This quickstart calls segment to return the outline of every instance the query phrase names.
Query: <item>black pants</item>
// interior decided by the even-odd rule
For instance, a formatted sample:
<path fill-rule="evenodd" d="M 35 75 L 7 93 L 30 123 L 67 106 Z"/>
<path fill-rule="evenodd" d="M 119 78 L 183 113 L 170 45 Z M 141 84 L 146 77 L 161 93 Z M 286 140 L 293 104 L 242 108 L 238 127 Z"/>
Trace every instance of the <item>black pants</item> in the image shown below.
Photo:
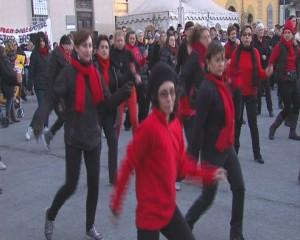
<path fill-rule="evenodd" d="M 228 181 L 230 185 L 232 193 L 232 208 L 231 219 L 230 226 L 231 224 L 230 238 L 242 236 L 243 219 L 244 203 L 244 195 L 245 189 L 244 182 L 241 169 L 240 164 L 235 151 L 233 147 L 232 148 L 222 153 L 216 152 L 202 152 L 201 159 L 206 159 L 212 164 L 222 167 L 227 170 L 227 175 Z M 209 186 L 204 185 L 202 191 L 202 195 L 199 196 L 188 211 L 186 215 L 186 219 L 188 224 L 192 228 L 201 215 L 211 206 L 215 197 L 217 189 L 217 184 Z"/>
<path fill-rule="evenodd" d="M 139 123 L 143 121 L 148 116 L 150 104 L 150 101 L 147 95 L 146 89 L 144 84 L 139 84 L 137 87 L 137 91 L 138 109 L 138 117 Z"/>
<path fill-rule="evenodd" d="M 125 129 L 130 129 L 131 128 L 131 124 L 130 119 L 129 111 L 127 108 L 126 113 L 126 117 L 125 118 L 124 125 Z"/>
<path fill-rule="evenodd" d="M 169 240 L 195 240 L 195 238 L 192 233 L 191 230 L 186 222 L 179 209 L 176 206 L 176 209 L 172 218 L 170 222 L 167 226 L 160 230 L 156 231 L 152 231 L 140 229 L 137 230 L 138 240 L 159 240 L 159 236 L 160 232 Z"/>
<path fill-rule="evenodd" d="M 183 119 L 183 123 L 185 134 L 187 141 L 187 145 L 190 146 L 192 140 L 192 136 L 194 127 L 195 116 L 190 116 L 192 117 L 188 117 Z"/>
<path fill-rule="evenodd" d="M 240 143 L 239 141 L 241 129 L 243 122 L 243 116 L 244 106 L 246 106 L 247 117 L 248 119 L 248 123 L 250 130 L 252 143 L 252 147 L 254 156 L 255 159 L 261 157 L 260 148 L 259 135 L 257 123 L 257 101 L 256 96 L 243 96 L 242 99 L 242 103 L 241 116 L 239 120 L 237 122 L 235 141 L 235 149 L 238 154 Z"/>
<path fill-rule="evenodd" d="M 293 114 L 298 115 L 299 113 L 300 102 L 299 101 L 299 94 L 296 84 L 296 82 L 279 82 L 278 86 L 279 92 L 281 96 L 283 101 L 284 107 L 281 113 L 284 119 L 285 119 L 291 114 Z"/>
<path fill-rule="evenodd" d="M 108 114 L 103 118 L 102 122 L 102 126 L 106 137 L 108 148 L 108 159 L 109 179 L 110 184 L 114 184 L 116 179 L 117 167 L 118 142 L 117 133 L 115 125 L 115 118 L 113 114 Z"/>
<path fill-rule="evenodd" d="M 260 81 L 260 84 L 258 89 L 257 104 L 257 111 L 260 115 L 261 113 L 262 98 L 263 93 L 262 95 L 263 91 L 265 94 L 267 109 L 269 113 L 273 111 L 272 101 L 271 96 L 271 91 L 269 79 L 267 79 L 263 81 Z"/>
<path fill-rule="evenodd" d="M 86 204 L 86 229 L 87 231 L 91 228 L 94 223 L 97 204 L 98 196 L 99 181 L 100 155 L 100 147 L 98 146 L 88 152 L 83 150 L 66 144 L 65 148 L 66 160 L 66 178 L 65 183 L 59 190 L 56 195 L 48 212 L 48 220 L 54 221 L 57 215 L 59 210 L 68 198 L 75 192 L 78 182 L 80 174 L 81 158 L 83 152 L 87 174 L 87 182 L 88 190 Z"/>
<path fill-rule="evenodd" d="M 62 108 L 59 103 L 55 105 L 54 110 L 57 116 L 57 118 L 55 122 L 52 126 L 50 130 L 53 135 L 54 136 L 59 129 L 61 129 L 64 124 L 65 120 L 64 114 L 64 110 Z"/>

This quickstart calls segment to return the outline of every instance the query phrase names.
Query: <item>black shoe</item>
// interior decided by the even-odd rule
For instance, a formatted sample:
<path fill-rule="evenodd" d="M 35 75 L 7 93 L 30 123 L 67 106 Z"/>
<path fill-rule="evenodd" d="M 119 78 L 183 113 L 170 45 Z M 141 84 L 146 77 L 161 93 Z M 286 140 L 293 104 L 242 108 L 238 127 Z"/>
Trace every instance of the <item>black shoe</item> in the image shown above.
<path fill-rule="evenodd" d="M 125 127 L 125 131 L 130 131 L 131 127 Z"/>
<path fill-rule="evenodd" d="M 270 118 L 274 117 L 274 115 L 273 111 L 270 111 L 269 113 L 269 117 L 272 117 Z"/>
<path fill-rule="evenodd" d="M 298 141 L 300 141 L 300 136 L 296 134 L 298 133 L 295 132 L 295 129 L 294 131 L 290 131 L 289 138 L 290 139 Z"/>
<path fill-rule="evenodd" d="M 261 155 L 260 155 L 256 157 L 255 158 L 254 160 L 259 163 L 262 164 L 264 164 L 264 161 Z"/>
<path fill-rule="evenodd" d="M 276 130 L 272 125 L 269 130 L 269 134 L 268 137 L 270 140 L 274 140 L 275 136 L 275 132 Z"/>
<path fill-rule="evenodd" d="M 231 240 L 244 240 L 246 239 L 242 236 L 238 237 L 235 237 L 229 239 Z"/>

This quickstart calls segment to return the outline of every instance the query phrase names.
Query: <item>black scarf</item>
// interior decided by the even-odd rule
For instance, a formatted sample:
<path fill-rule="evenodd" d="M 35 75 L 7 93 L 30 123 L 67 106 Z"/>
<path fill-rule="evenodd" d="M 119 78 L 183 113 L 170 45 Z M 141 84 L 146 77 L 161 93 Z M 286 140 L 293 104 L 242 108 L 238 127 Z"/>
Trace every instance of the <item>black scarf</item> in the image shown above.
<path fill-rule="evenodd" d="M 241 52 L 244 51 L 251 52 L 252 63 L 253 67 L 253 76 L 252 85 L 256 87 L 257 86 L 258 86 L 259 79 L 258 70 L 258 66 L 255 54 L 255 52 L 252 42 L 251 45 L 249 47 L 245 47 L 242 42 L 241 43 L 237 50 L 237 55 L 235 64 L 237 68 L 239 68 L 238 64 L 239 64 Z"/>

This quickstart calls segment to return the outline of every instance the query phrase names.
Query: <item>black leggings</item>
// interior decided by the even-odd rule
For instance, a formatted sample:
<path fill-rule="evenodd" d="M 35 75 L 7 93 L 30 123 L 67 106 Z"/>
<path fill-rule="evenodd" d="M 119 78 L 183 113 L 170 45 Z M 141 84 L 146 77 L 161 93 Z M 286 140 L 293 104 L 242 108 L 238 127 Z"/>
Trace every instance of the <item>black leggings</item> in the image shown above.
<path fill-rule="evenodd" d="M 102 122 L 102 126 L 106 137 L 108 148 L 108 159 L 109 179 L 110 184 L 114 184 L 116 179 L 117 167 L 118 147 L 118 140 L 117 133 L 115 125 L 115 118 L 113 114 L 108 114 L 103 118 Z"/>
<path fill-rule="evenodd" d="M 235 137 L 235 149 L 237 153 L 239 152 L 240 142 L 239 143 L 240 134 L 243 123 L 243 116 L 244 106 L 246 106 L 247 117 L 248 119 L 248 123 L 250 130 L 251 137 L 252 143 L 252 147 L 255 160 L 261 156 L 260 148 L 259 133 L 257 123 L 257 100 L 256 96 L 243 96 L 242 99 L 242 103 L 241 114 L 240 118 L 236 124 L 237 124 Z"/>
<path fill-rule="evenodd" d="M 55 122 L 52 126 L 50 130 L 53 135 L 54 136 L 59 129 L 63 126 L 65 121 L 64 112 L 61 105 L 58 103 L 57 103 L 54 108 L 54 110 L 57 116 L 57 118 Z"/>
<path fill-rule="evenodd" d="M 231 238 L 236 237 L 242 236 L 243 217 L 244 205 L 244 195 L 245 189 L 244 182 L 241 169 L 240 164 L 235 151 L 233 147 L 231 149 L 227 150 L 223 153 L 211 152 L 207 153 L 203 152 L 201 155 L 201 159 L 206 159 L 212 164 L 222 167 L 227 170 L 227 175 L 228 181 L 230 185 L 232 193 L 232 208 L 231 221 L 230 223 L 231 227 L 230 234 Z M 208 186 L 204 185 L 202 189 L 202 195 L 199 196 L 187 212 L 186 217 L 187 222 L 192 229 L 196 222 L 200 217 L 212 204 L 216 194 L 218 184 L 214 184 L 216 185 Z"/>
<path fill-rule="evenodd" d="M 284 108 L 281 112 L 282 115 L 284 119 L 287 117 L 291 114 L 298 115 L 299 113 L 299 109 L 300 105 L 299 100 L 299 94 L 297 87 L 296 82 L 281 82 L 278 84 L 278 88 L 284 104 Z"/>
<path fill-rule="evenodd" d="M 167 226 L 160 230 L 154 231 L 145 230 L 141 229 L 138 228 L 137 233 L 137 239 L 140 240 L 159 240 L 159 236 L 160 232 L 169 240 L 195 240 L 195 238 L 192 233 L 191 230 L 187 224 L 179 209 L 176 207 L 174 214 L 170 222 Z"/>
<path fill-rule="evenodd" d="M 59 210 L 68 198 L 75 192 L 78 182 L 80 174 L 81 158 L 83 152 L 86 167 L 87 175 L 87 182 L 88 190 L 86 204 L 86 229 L 87 231 L 91 228 L 94 223 L 97 203 L 98 197 L 98 192 L 100 160 L 100 147 L 98 146 L 93 149 L 89 151 L 86 151 L 66 144 L 65 148 L 66 156 L 66 177 L 65 184 L 58 190 L 50 208 L 48 212 L 48 220 L 54 221 L 57 215 Z"/>

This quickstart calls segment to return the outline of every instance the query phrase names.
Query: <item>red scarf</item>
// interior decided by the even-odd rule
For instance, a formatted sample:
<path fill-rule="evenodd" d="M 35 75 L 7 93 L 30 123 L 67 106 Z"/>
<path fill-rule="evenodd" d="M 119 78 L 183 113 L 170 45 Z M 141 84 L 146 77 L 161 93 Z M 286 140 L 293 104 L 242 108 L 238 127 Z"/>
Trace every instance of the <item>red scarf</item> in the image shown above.
<path fill-rule="evenodd" d="M 41 48 L 40 46 L 39 51 L 39 53 L 43 56 L 47 56 L 49 53 L 49 49 L 46 47 Z"/>
<path fill-rule="evenodd" d="M 170 48 L 172 55 L 176 57 L 177 55 L 177 47 L 171 47 L 170 45 L 169 49 Z"/>
<path fill-rule="evenodd" d="M 207 73 L 206 77 L 215 84 L 222 99 L 224 105 L 225 115 L 225 125 L 223 129 L 221 131 L 218 137 L 216 144 L 216 148 L 221 152 L 229 148 L 233 145 L 234 141 L 235 127 L 234 129 L 235 123 L 235 111 L 233 102 L 232 97 L 230 93 L 223 80 L 224 79 L 219 79 L 214 75 L 210 73 Z"/>
<path fill-rule="evenodd" d="M 65 59 L 68 63 L 71 63 L 71 53 L 70 52 L 65 50 L 62 46 L 59 46 L 59 48 L 61 51 Z"/>
<path fill-rule="evenodd" d="M 98 54 L 96 54 L 97 59 L 100 66 L 101 67 L 103 76 L 105 81 L 108 87 L 110 84 L 110 77 L 109 73 L 110 65 L 110 58 L 105 59 L 103 58 Z"/>
<path fill-rule="evenodd" d="M 96 69 L 93 64 L 91 64 L 87 66 L 82 65 L 77 59 L 73 58 L 72 57 L 71 62 L 72 66 L 76 69 L 77 73 L 76 80 L 75 101 L 75 109 L 76 111 L 81 113 L 85 112 L 86 89 L 85 83 L 85 76 L 88 76 L 89 80 L 90 90 L 91 92 L 94 105 L 95 105 L 99 103 L 104 100 L 103 92 L 98 71 Z"/>
<path fill-rule="evenodd" d="M 199 42 L 196 43 L 192 45 L 192 50 L 197 53 L 198 53 L 199 57 L 199 61 L 200 67 L 204 69 L 205 65 L 205 61 L 204 60 L 206 57 L 207 48 L 201 43 Z"/>

